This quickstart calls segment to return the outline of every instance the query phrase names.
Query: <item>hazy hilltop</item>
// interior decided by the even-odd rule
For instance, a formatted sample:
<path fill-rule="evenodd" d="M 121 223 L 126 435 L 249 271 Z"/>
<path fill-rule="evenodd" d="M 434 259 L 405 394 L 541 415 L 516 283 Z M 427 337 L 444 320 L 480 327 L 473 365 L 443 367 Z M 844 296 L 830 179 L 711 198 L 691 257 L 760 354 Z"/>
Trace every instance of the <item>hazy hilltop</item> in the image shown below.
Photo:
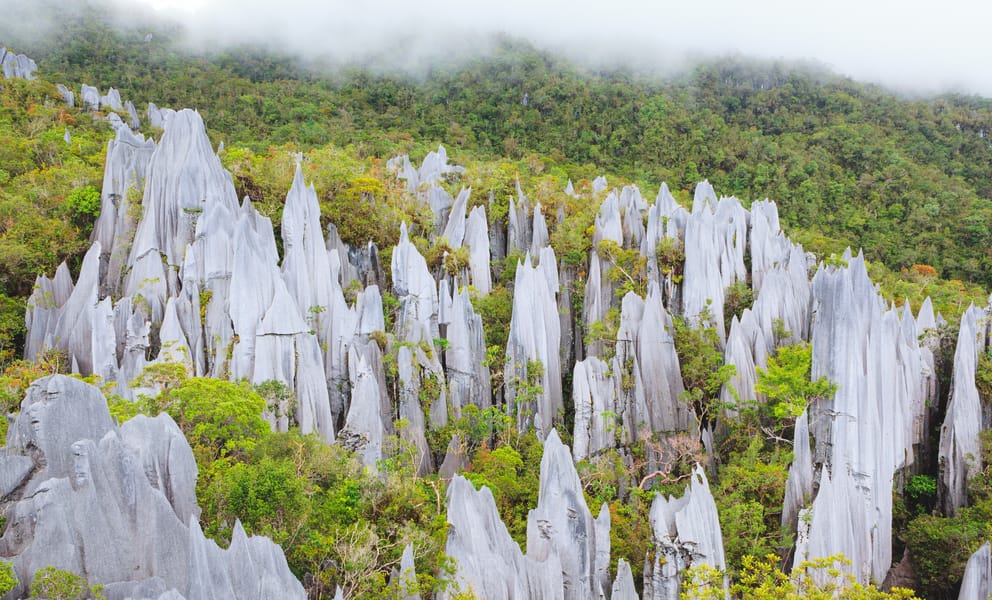
<path fill-rule="evenodd" d="M 334 64 L 266 50 L 264 46 L 188 50 L 181 25 L 158 19 L 151 11 L 124 21 L 110 9 L 84 6 L 65 16 L 43 37 L 25 37 L 13 18 L 0 27 L 0 38 L 34 55 L 52 80 L 117 88 L 136 103 L 197 107 L 216 137 L 255 149 L 291 142 L 301 147 L 357 144 L 361 152 L 388 157 L 399 134 L 408 134 L 425 148 L 445 141 L 455 153 L 514 159 L 535 155 L 564 168 L 575 179 L 594 176 L 597 169 L 654 186 L 665 180 L 675 190 L 687 190 L 704 176 L 722 191 L 748 201 L 770 197 L 781 203 L 784 221 L 815 247 L 837 251 L 848 245 L 864 247 L 868 257 L 898 269 L 919 263 L 932 265 L 945 277 L 989 283 L 989 222 L 992 217 L 992 99 L 957 96 L 912 99 L 832 74 L 824 68 L 731 57 L 699 63 L 665 79 L 622 67 L 589 67 L 537 49 L 524 41 L 501 37 L 484 39 L 484 51 L 421 66 L 415 75 L 394 67 Z M 60 9 L 61 3 L 31 3 L 32 10 Z M 814 234 L 838 241 L 832 245 L 818 244 Z"/>

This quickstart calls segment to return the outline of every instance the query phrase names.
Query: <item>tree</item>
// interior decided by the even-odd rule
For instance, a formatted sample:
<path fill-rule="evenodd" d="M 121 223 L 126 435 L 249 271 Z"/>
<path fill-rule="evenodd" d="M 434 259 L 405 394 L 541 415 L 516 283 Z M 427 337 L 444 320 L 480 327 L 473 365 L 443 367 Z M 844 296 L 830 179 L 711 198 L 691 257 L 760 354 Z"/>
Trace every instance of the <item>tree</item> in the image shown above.
<path fill-rule="evenodd" d="M 807 343 L 803 342 L 790 346 L 779 347 L 775 355 L 768 357 L 768 368 L 757 367 L 758 380 L 755 386 L 757 392 L 766 396 L 772 416 L 780 420 L 791 420 L 799 417 L 809 404 L 816 399 L 829 398 L 836 392 L 837 386 L 823 376 L 811 382 L 811 346 Z"/>

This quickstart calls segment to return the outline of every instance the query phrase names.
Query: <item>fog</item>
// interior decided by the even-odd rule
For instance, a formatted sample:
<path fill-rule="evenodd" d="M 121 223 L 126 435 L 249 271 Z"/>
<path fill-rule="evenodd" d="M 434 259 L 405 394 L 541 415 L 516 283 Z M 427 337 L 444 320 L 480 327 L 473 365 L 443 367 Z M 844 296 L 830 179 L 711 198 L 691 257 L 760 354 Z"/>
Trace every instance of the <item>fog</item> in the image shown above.
<path fill-rule="evenodd" d="M 121 13 L 147 7 L 185 24 L 199 45 L 243 44 L 278 47 L 286 51 L 341 61 L 374 61 L 402 68 L 422 68 L 428 61 L 484 50 L 493 32 L 529 39 L 535 46 L 564 52 L 573 59 L 602 64 L 624 64 L 670 73 L 694 58 L 730 54 L 759 58 L 818 62 L 841 74 L 915 94 L 955 91 L 992 96 L 992 3 L 987 0 L 900 0 L 833 0 L 829 2 L 794 0 L 700 0 L 676 3 L 668 0 L 617 0 L 594 2 L 555 0 L 435 0 L 358 2 L 342 0 L 115 0 Z M 0 9 L 13 1 L 0 0 Z"/>

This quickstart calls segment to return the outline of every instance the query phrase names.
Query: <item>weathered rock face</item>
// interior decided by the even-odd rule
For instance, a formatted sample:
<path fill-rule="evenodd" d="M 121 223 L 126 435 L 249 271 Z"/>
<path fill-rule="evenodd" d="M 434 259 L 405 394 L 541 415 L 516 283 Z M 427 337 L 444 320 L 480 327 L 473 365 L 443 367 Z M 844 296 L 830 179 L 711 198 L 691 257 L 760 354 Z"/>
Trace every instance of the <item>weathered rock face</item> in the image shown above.
<path fill-rule="evenodd" d="M 709 314 L 708 322 L 717 329 L 721 340 L 725 340 L 724 313 L 725 290 L 736 281 L 743 281 L 746 277 L 744 258 L 747 236 L 747 213 L 736 198 L 722 198 L 718 202 L 712 188 L 707 182 L 702 182 L 696 189 L 692 212 L 685 231 L 685 269 L 683 289 L 684 315 L 693 323 L 703 322 L 703 315 Z"/>
<path fill-rule="evenodd" d="M 477 492 L 468 480 L 456 474 L 449 485 L 447 498 L 449 530 L 445 553 L 455 561 L 456 569 L 453 579 L 457 590 L 473 592 L 476 596 L 489 600 L 564 599 L 561 566 L 554 554 L 543 564 L 524 556 L 500 519 L 492 494 L 486 486 Z M 450 592 L 441 592 L 440 597 L 445 600 L 453 596 Z"/>
<path fill-rule="evenodd" d="M 986 312 L 972 305 L 962 317 L 954 359 L 952 386 L 945 419 L 941 429 L 939 452 L 941 501 L 946 514 L 953 515 L 957 509 L 967 505 L 967 480 L 982 468 L 979 434 L 982 428 L 982 407 L 975 381 L 978 357 L 986 345 Z"/>
<path fill-rule="evenodd" d="M 684 571 L 693 565 L 705 564 L 720 570 L 726 569 L 721 530 L 715 504 L 703 469 L 697 465 L 692 474 L 690 482 L 682 498 L 666 497 L 658 493 L 652 505 L 650 515 L 656 552 L 653 560 L 646 564 L 644 586 L 644 598 L 655 600 L 674 600 L 680 597 L 681 583 Z"/>
<path fill-rule="evenodd" d="M 479 597 L 512 599 L 541 598 L 592 600 L 605 597 L 605 591 L 611 589 L 608 575 L 609 555 L 609 512 L 605 505 L 598 519 L 594 519 L 586 506 L 580 482 L 569 449 L 561 443 L 555 430 L 551 430 L 546 440 L 541 469 L 538 505 L 528 516 L 527 555 L 523 555 L 500 520 L 490 491 L 485 487 L 476 492 L 469 482 L 457 475 L 452 481 L 448 493 L 448 521 L 450 525 L 446 553 L 455 560 L 456 570 L 454 581 L 462 591 L 471 590 Z"/>
<path fill-rule="evenodd" d="M 553 555 L 560 566 L 565 600 L 582 600 L 598 598 L 603 594 L 601 575 L 597 570 L 597 543 L 597 525 L 586 504 L 581 483 L 572 460 L 571 452 L 561 442 L 556 431 L 552 430 L 545 441 L 543 458 L 541 463 L 540 486 L 537 507 L 528 514 L 527 557 L 546 564 Z M 608 515 L 607 511 L 605 564 L 609 564 L 608 527 Z"/>
<path fill-rule="evenodd" d="M 913 447 L 926 402 L 927 377 L 933 376 L 922 369 L 925 358 L 913 320 L 902 319 L 897 309 L 888 309 L 868 278 L 863 257 L 845 254 L 846 268 L 821 267 L 812 281 L 816 315 L 812 330 L 812 378 L 825 376 L 839 387 L 833 398 L 819 401 L 809 408 L 811 431 L 816 442 L 812 463 L 820 472 L 819 487 L 808 519 L 800 518 L 800 540 L 809 540 L 797 545 L 796 561 L 842 553 L 853 562 L 847 570 L 862 581 L 882 581 L 891 564 L 892 486 L 895 472 L 913 462 Z M 806 465 L 795 464 L 793 477 L 803 480 L 811 478 Z M 789 484 L 790 490 L 800 490 L 807 484 L 797 481 Z"/>
<path fill-rule="evenodd" d="M 616 405 L 617 386 L 606 363 L 594 357 L 590 357 L 575 364 L 573 374 L 573 404 L 575 408 L 575 419 L 573 439 L 574 460 L 582 460 L 615 446 L 615 420 L 610 415 L 617 414 Z"/>
<path fill-rule="evenodd" d="M 463 407 L 472 404 L 484 409 L 491 405 L 491 382 L 489 368 L 485 365 L 486 351 L 482 318 L 474 312 L 467 289 L 463 289 L 452 297 L 446 332 L 448 347 L 444 350 L 446 373 L 449 392 L 448 399 L 455 418 L 459 416 Z"/>
<path fill-rule="evenodd" d="M 238 524 L 230 549 L 222 551 L 199 530 L 195 500 L 196 468 L 192 453 L 182 434 L 167 415 L 151 419 L 139 417 L 119 429 L 113 425 L 105 400 L 96 388 L 69 377 L 53 376 L 37 380 L 31 387 L 11 428 L 0 466 L 8 525 L 0 542 L 0 552 L 11 558 L 20 582 L 30 582 L 35 572 L 49 565 L 82 574 L 92 584 L 104 584 L 113 597 L 158 595 L 169 590 L 192 598 L 215 597 L 244 598 L 286 597 L 305 598 L 304 590 L 289 570 L 280 548 L 265 538 L 248 538 Z M 15 593 L 26 593 L 22 583 Z"/>
<path fill-rule="evenodd" d="M 409 191 L 416 192 L 422 184 L 435 184 L 445 176 L 451 173 L 459 174 L 464 173 L 464 167 L 449 165 L 447 161 L 447 152 L 443 145 L 436 150 L 428 153 L 419 169 L 413 168 L 407 155 L 398 156 L 388 160 L 386 166 L 397 172 L 397 177 L 406 181 Z"/>
<path fill-rule="evenodd" d="M 407 544 L 402 555 L 399 569 L 393 569 L 390 580 L 390 587 L 396 590 L 398 596 L 398 600 L 420 600 L 420 596 L 416 586 L 417 582 L 414 562 L 413 545 Z"/>
<path fill-rule="evenodd" d="M 630 566 L 622 557 L 618 562 L 617 577 L 613 584 L 610 600 L 639 600 Z"/>
<path fill-rule="evenodd" d="M 542 252 L 538 266 L 533 266 L 530 255 L 516 267 L 512 314 L 506 352 L 505 379 L 506 402 L 517 415 L 518 426 L 522 429 L 534 427 L 542 439 L 560 419 L 563 408 L 559 355 L 560 329 L 556 297 L 558 289 L 557 267 L 553 250 L 547 246 Z M 540 388 L 533 393 L 521 394 L 525 390 L 533 390 L 534 384 Z"/>
<path fill-rule="evenodd" d="M 108 144 L 101 197 L 101 212 L 93 230 L 92 241 L 99 241 L 105 254 L 102 258 L 105 273 L 101 282 L 101 295 L 120 293 L 122 278 L 130 251 L 140 210 L 136 205 L 142 194 L 150 160 L 155 148 L 153 140 L 145 140 L 141 134 L 133 134 L 128 128 L 118 128 L 115 132 L 115 139 Z"/>
<path fill-rule="evenodd" d="M 0 49 L 0 69 L 6 79 L 20 78 L 25 79 L 34 79 L 38 67 L 35 61 L 22 54 L 16 54 L 10 51 L 5 46 Z"/>
<path fill-rule="evenodd" d="M 992 593 L 992 550 L 990 550 L 990 543 L 986 542 L 971 556 L 966 566 L 959 595 L 959 600 L 976 600 L 987 599 Z"/>

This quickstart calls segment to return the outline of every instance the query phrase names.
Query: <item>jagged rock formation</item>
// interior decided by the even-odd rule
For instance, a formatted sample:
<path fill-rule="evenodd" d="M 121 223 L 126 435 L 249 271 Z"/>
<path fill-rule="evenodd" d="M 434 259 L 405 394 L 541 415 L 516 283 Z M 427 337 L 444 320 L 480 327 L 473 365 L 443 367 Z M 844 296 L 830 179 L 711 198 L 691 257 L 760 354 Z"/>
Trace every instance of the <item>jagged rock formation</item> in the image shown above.
<path fill-rule="evenodd" d="M 610 600 L 639 600 L 637 595 L 633 577 L 630 566 L 622 557 L 618 562 L 617 577 L 613 584 Z"/>
<path fill-rule="evenodd" d="M 447 380 L 449 393 L 448 400 L 455 419 L 460 415 L 462 407 L 472 404 L 484 409 L 491 405 L 491 382 L 489 369 L 486 365 L 486 350 L 482 318 L 474 312 L 467 290 L 463 288 L 460 292 L 454 293 L 446 319 L 446 337 L 448 345 L 444 352 Z"/>
<path fill-rule="evenodd" d="M 59 83 L 56 87 L 63 99 L 66 105 L 70 107 L 75 107 L 75 95 L 73 91 L 69 89 L 63 84 Z"/>
<path fill-rule="evenodd" d="M 555 430 L 551 430 L 546 440 L 541 465 L 538 505 L 528 516 L 526 556 L 522 554 L 500 520 L 490 491 L 485 486 L 477 492 L 468 481 L 457 475 L 452 481 L 448 493 L 448 521 L 450 525 L 446 553 L 456 561 L 454 581 L 461 591 L 471 590 L 479 597 L 499 599 L 552 598 L 564 600 L 591 600 L 605 597 L 607 590 L 611 590 L 608 568 L 610 559 L 609 512 L 605 504 L 595 520 L 587 507 L 569 449 L 562 444 Z M 634 589 L 628 565 L 625 580 L 617 580 L 622 589 Z M 620 573 L 622 578 L 624 564 L 621 560 Z"/>
<path fill-rule="evenodd" d="M 694 565 L 705 564 L 720 570 L 726 569 L 721 530 L 715 504 L 703 469 L 697 465 L 692 474 L 690 482 L 681 498 L 665 497 L 659 493 L 655 498 L 650 511 L 656 554 L 651 562 L 646 563 L 644 586 L 644 598 L 654 600 L 674 600 L 680 598 L 681 582 L 684 571 Z"/>
<path fill-rule="evenodd" d="M 6 79 L 20 78 L 30 80 L 35 78 L 35 72 L 38 68 L 34 60 L 31 59 L 23 54 L 16 54 L 4 47 L 0 47 L 0 69 Z"/>
<path fill-rule="evenodd" d="M 456 589 L 471 592 L 486 600 L 563 599 L 562 571 L 556 555 L 551 555 L 544 564 L 524 556 L 500 519 L 492 494 L 486 486 L 477 491 L 468 480 L 456 474 L 449 485 L 447 498 L 449 530 L 445 553 L 455 561 L 456 569 L 453 579 Z M 446 600 L 453 596 L 443 591 L 439 598 Z"/>
<path fill-rule="evenodd" d="M 992 593 L 992 553 L 989 542 L 985 542 L 969 559 L 966 566 L 959 595 L 959 600 L 983 600 L 989 598 Z"/>
<path fill-rule="evenodd" d="M 664 184 L 650 206 L 635 186 L 610 191 L 604 177 L 592 182 L 598 208 L 583 302 L 573 301 L 583 266 L 558 264 L 547 224 L 561 225 L 565 216 L 528 199 L 518 182 L 504 223 L 472 203 L 468 187 L 452 198 L 439 183 L 464 169 L 449 164 L 442 146 L 416 170 L 404 156 L 387 163 L 433 215 L 433 226 L 417 233 L 470 257 L 454 275 L 431 270 L 404 225 L 391 256 L 391 286 L 400 306 L 391 332 L 386 332 L 381 286 L 388 285 L 376 246 L 348 247 L 332 225 L 322 231 L 317 194 L 298 167 L 282 213 L 280 257 L 271 222 L 237 195 L 195 112 L 147 107 L 148 123 L 165 131 L 158 145 L 129 130 L 141 124 L 136 109 L 111 88 L 107 95 L 83 85 L 79 101 L 93 111 L 107 107 L 127 115 L 109 115 L 116 134 L 108 149 L 99 220 L 76 283 L 63 264 L 51 279 L 40 276 L 28 307 L 26 353 L 32 359 L 51 347 L 67 351 L 74 372 L 103 376 L 126 398 L 136 394 L 128 385 L 149 363 L 178 362 L 192 375 L 283 382 L 297 397 L 297 411 L 266 414 L 275 428 L 298 427 L 353 449 L 372 471 L 388 453 L 387 436 L 397 433 L 419 450 L 421 475 L 436 469 L 453 481 L 449 490 L 449 554 L 461 560 L 456 581 L 490 598 L 626 598 L 634 595 L 629 565 L 621 562 L 616 583 L 609 582 L 609 509 L 594 520 L 584 502 L 570 453 L 553 429 L 564 421 L 563 371 L 572 373 L 575 461 L 667 433 L 687 433 L 712 445 L 713 430 L 700 430 L 699 419 L 687 402 L 674 343 L 674 317 L 715 326 L 735 375 L 721 393 L 732 417 L 734 401 L 754 402 L 757 373 L 777 346 L 812 339 L 814 379 L 822 374 L 840 387 L 835 398 L 816 403 L 795 423 L 795 454 L 783 507 L 783 524 L 798 533 L 796 560 L 845 553 L 859 579 L 881 581 L 891 561 L 891 501 L 894 476 L 912 463 L 928 429 L 926 404 L 937 397 L 933 347 L 919 335 L 941 321 L 926 302 L 917 315 L 887 306 L 870 283 L 862 258 L 845 255 L 846 268 L 821 265 L 811 283 L 809 256 L 782 233 L 776 204 L 760 200 L 746 210 L 736 198 L 719 198 L 706 181 L 697 186 L 691 212 L 680 206 Z M 458 439 L 453 437 L 443 463 L 427 444 L 427 433 L 442 428 L 471 404 L 485 409 L 494 403 L 481 320 L 470 300 L 494 287 L 490 263 L 517 251 L 528 256 L 517 267 L 503 374 L 506 408 L 521 429 L 533 428 L 545 443 L 540 500 L 529 521 L 527 556 L 522 554 L 497 518 L 491 497 L 455 475 L 468 463 Z M 229 556 L 246 565 L 275 564 L 269 551 L 241 539 L 226 552 L 203 540 L 195 525 L 193 501 L 177 430 L 166 421 L 136 420 L 79 446 L 78 464 L 102 464 L 124 451 L 103 438 L 117 436 L 152 485 L 171 501 L 166 543 L 182 545 L 196 565 L 176 591 L 213 589 L 222 596 L 247 594 Z M 651 511 L 657 549 L 644 584 L 649 598 L 675 597 L 683 568 L 700 561 L 723 568 L 722 540 L 705 477 L 698 468 L 683 499 L 657 499 Z M 962 320 L 951 401 L 941 438 L 941 497 L 948 513 L 964 504 L 966 477 L 975 470 L 982 416 L 974 381 L 977 356 L 986 346 L 985 314 L 973 307 Z M 611 246 L 639 252 L 646 265 L 646 295 L 618 293 Z M 750 279 L 755 304 L 724 325 L 725 290 Z M 619 314 L 616 341 L 596 340 L 583 348 L 581 329 Z M 24 456 L 7 458 L 0 484 L 13 491 L 35 464 Z M 133 590 L 149 596 L 171 580 L 150 568 Z M 80 467 L 85 479 L 118 476 Z M 388 386 L 383 354 L 396 361 Z M 357 281 L 360 289 L 352 305 L 344 295 Z M 64 85 L 59 91 L 70 105 L 75 97 Z M 130 582 L 109 582 L 131 594 Z"/>
<path fill-rule="evenodd" d="M 393 569 L 390 579 L 390 587 L 396 590 L 398 595 L 398 600 L 420 600 L 420 595 L 417 589 L 417 579 L 414 564 L 413 545 L 407 544 L 404 549 L 401 559 L 399 569 Z"/>
<path fill-rule="evenodd" d="M 615 420 L 610 417 L 617 413 L 616 408 L 617 387 L 606 363 L 594 357 L 590 357 L 576 364 L 573 372 L 573 404 L 575 408 L 575 419 L 573 439 L 573 448 L 575 460 L 582 460 L 600 453 L 615 446 Z"/>
<path fill-rule="evenodd" d="M 571 452 L 561 442 L 556 431 L 552 430 L 545 441 L 544 452 L 541 464 L 540 485 L 537 507 L 529 513 L 527 531 L 527 557 L 545 563 L 553 555 L 560 566 L 565 600 L 580 600 L 600 597 L 603 593 L 602 573 L 597 571 L 597 557 L 599 546 L 605 544 L 606 565 L 609 561 L 608 511 L 605 540 L 598 538 L 599 529 L 585 502 L 580 481 L 572 460 Z"/>
<path fill-rule="evenodd" d="M 803 507 L 807 506 L 812 498 L 814 486 L 813 475 L 813 462 L 809 436 L 808 415 L 805 410 L 797 419 L 794 432 L 793 461 L 790 465 L 782 514 L 782 526 L 792 531 L 796 529 L 798 516 Z"/>
<path fill-rule="evenodd" d="M 529 254 L 516 268 L 512 314 L 506 353 L 505 376 L 506 404 L 516 413 L 518 425 L 521 429 L 534 428 L 542 439 L 560 419 L 564 406 L 562 396 L 559 347 L 561 334 L 556 297 L 558 290 L 558 275 L 554 252 L 549 246 L 541 251 L 539 264 L 534 266 Z"/>
<path fill-rule="evenodd" d="M 422 184 L 433 185 L 448 173 L 464 174 L 464 167 L 449 165 L 447 161 L 447 152 L 443 145 L 439 145 L 437 152 L 431 151 L 425 157 L 419 169 L 413 168 L 407 155 L 398 156 L 388 160 L 386 164 L 387 168 L 395 170 L 399 178 L 405 180 L 410 191 L 415 193 Z"/>
<path fill-rule="evenodd" d="M 222 550 L 204 537 L 198 525 L 195 498 L 196 467 L 191 450 L 175 423 L 165 414 L 153 419 L 138 416 L 119 429 L 113 424 L 104 398 L 96 388 L 63 375 L 43 378 L 32 384 L 8 435 L 7 445 L 0 459 L 0 480 L 4 485 L 4 512 L 9 522 L 0 541 L 0 554 L 11 558 L 19 581 L 30 582 L 35 572 L 50 565 L 82 574 L 92 584 L 104 584 L 109 598 L 154 597 L 171 592 L 172 597 L 217 597 L 236 598 L 305 597 L 304 590 L 289 570 L 281 549 L 266 538 L 249 538 L 237 523 L 230 548 Z M 25 594 L 23 583 L 13 593 Z"/>
<path fill-rule="evenodd" d="M 967 483 L 970 477 L 982 469 L 979 434 L 982 430 L 982 407 L 975 381 L 979 355 L 984 351 L 987 341 L 987 315 L 982 309 L 972 306 L 962 316 L 954 358 L 953 375 L 949 400 L 944 422 L 941 428 L 939 447 L 940 481 L 940 497 L 945 513 L 951 515 L 967 503 Z"/>
<path fill-rule="evenodd" d="M 896 471 L 911 464 L 928 398 L 925 394 L 931 374 L 922 368 L 926 358 L 920 343 L 915 320 L 896 309 L 887 307 L 870 282 L 862 255 L 853 258 L 848 251 L 842 258 L 848 265 L 840 268 L 821 265 L 812 281 L 816 306 L 812 332 L 812 378 L 825 376 L 839 387 L 834 397 L 817 402 L 808 410 L 814 442 L 813 467 L 819 474 L 819 486 L 810 511 L 801 516 L 795 561 L 841 553 L 853 561 L 847 570 L 862 581 L 882 581 L 892 562 L 891 528 L 893 479 Z M 789 484 L 795 499 L 811 477 L 806 465 L 795 464 L 791 477 L 800 480 Z"/>
<path fill-rule="evenodd" d="M 100 214 L 94 227 L 92 241 L 99 241 L 105 254 L 101 257 L 103 277 L 101 281 L 101 295 L 118 294 L 123 282 L 121 277 L 125 270 L 139 215 L 137 203 L 141 197 L 147 175 L 149 163 L 156 146 L 152 140 L 147 140 L 140 134 L 133 134 L 128 128 L 118 128 L 115 132 L 115 138 L 108 145 L 101 196 Z"/>

